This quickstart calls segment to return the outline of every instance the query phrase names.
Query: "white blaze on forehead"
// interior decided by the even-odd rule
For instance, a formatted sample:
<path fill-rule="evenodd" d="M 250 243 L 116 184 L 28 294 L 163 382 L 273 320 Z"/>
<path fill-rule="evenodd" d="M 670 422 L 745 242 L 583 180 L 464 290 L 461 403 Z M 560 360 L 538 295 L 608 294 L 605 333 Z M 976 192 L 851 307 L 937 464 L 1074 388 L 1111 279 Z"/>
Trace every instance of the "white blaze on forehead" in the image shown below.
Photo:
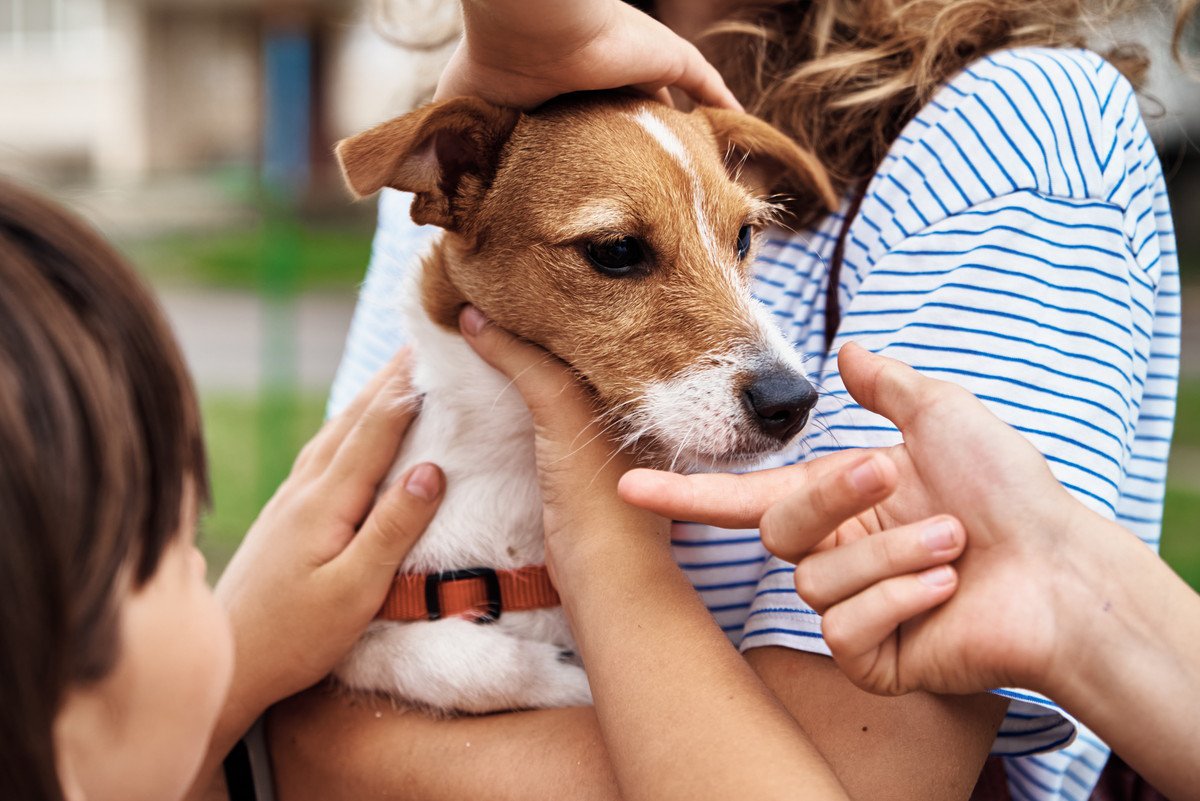
<path fill-rule="evenodd" d="M 682 142 L 674 132 L 658 117 L 646 108 L 642 108 L 632 118 L 656 139 L 663 148 L 686 168 L 691 173 L 690 157 Z"/>
<path fill-rule="evenodd" d="M 705 196 L 691 156 L 681 140 L 661 119 L 647 108 L 643 108 L 630 117 L 649 134 L 663 149 L 677 161 L 691 179 L 691 185 L 695 218 L 699 235 L 710 258 L 715 262 L 721 261 L 714 230 L 707 217 L 704 207 Z"/>

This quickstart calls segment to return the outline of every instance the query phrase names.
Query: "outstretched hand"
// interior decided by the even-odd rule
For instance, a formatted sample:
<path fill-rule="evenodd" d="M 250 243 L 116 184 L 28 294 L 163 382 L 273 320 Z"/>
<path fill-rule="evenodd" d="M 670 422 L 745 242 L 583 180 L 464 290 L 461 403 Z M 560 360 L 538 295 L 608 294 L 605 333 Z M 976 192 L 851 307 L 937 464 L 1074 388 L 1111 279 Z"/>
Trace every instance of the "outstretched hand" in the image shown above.
<path fill-rule="evenodd" d="M 648 15 L 619 0 L 595 0 L 567 3 L 520 0 L 504 3 L 469 0 L 464 3 L 464 35 L 441 77 L 434 99 L 440 100 L 460 96 L 476 96 L 495 104 L 529 109 L 563 93 L 629 87 L 671 104 L 668 88 L 675 87 L 699 104 L 742 110 L 716 69 L 704 59 L 697 48 Z"/>
<path fill-rule="evenodd" d="M 779 557 L 798 563 L 795 576 L 798 593 L 823 616 L 823 635 L 840 667 L 859 687 L 893 695 L 919 689 L 943 693 L 966 693 L 1015 684 L 1035 688 L 1067 642 L 1055 625 L 1054 584 L 1072 570 L 1063 538 L 1073 536 L 1086 512 L 1054 479 L 1040 453 L 959 386 L 926 378 L 904 365 L 849 344 L 840 349 L 839 368 L 846 387 L 861 406 L 889 418 L 903 432 L 905 442 L 892 448 L 846 451 L 798 465 L 742 475 L 679 475 L 636 469 L 622 479 L 620 493 L 629 502 L 665 515 L 728 527 L 760 527 L 764 544 Z"/>

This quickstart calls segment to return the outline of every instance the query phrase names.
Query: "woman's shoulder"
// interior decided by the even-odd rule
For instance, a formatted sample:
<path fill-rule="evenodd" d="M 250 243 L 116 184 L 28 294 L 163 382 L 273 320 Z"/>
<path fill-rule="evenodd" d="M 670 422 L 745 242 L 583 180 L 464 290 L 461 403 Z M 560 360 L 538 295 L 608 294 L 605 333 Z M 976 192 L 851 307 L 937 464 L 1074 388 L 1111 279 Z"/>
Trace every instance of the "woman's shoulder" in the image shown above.
<path fill-rule="evenodd" d="M 1123 207 L 1128 198 L 1119 191 L 1131 169 L 1148 168 L 1137 180 L 1153 182 L 1158 167 L 1132 88 L 1118 70 L 1095 53 L 1081 49 L 1021 48 L 994 52 L 969 65 L 945 85 L 905 128 L 879 172 L 900 181 L 903 172 L 911 177 L 932 176 L 946 191 L 947 207 L 975 205 L 1006 194 L 1028 192 L 1078 201 L 1098 201 Z"/>
<path fill-rule="evenodd" d="M 1049 217 L 1080 225 L 1102 224 L 1134 245 L 1169 224 L 1161 166 L 1141 116 L 1134 90 L 1117 69 L 1092 51 L 1059 48 L 1020 48 L 995 52 L 975 61 L 948 82 L 904 128 L 868 187 L 859 217 L 850 231 L 865 243 L 863 259 L 870 264 L 905 238 L 975 211 L 993 223 L 996 209 L 1045 208 Z"/>

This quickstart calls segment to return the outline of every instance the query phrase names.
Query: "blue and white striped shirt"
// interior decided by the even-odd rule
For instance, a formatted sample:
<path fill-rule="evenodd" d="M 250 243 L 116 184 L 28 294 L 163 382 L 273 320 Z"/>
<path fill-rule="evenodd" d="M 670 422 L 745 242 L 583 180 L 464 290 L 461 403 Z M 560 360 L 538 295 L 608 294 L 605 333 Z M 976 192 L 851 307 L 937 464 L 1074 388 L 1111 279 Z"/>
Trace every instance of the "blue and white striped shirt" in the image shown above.
<path fill-rule="evenodd" d="M 1080 500 L 1157 548 L 1178 374 L 1180 301 L 1175 245 L 1162 172 L 1130 86 L 1114 68 L 1089 51 L 1027 48 L 993 53 L 958 75 L 909 123 L 876 173 L 848 233 L 838 296 L 842 320 L 832 351 L 823 346 L 827 267 L 844 216 L 834 213 L 808 233 L 770 232 L 756 264 L 756 293 L 801 351 L 823 391 L 810 430 L 780 464 L 848 448 L 887 446 L 900 440 L 894 426 L 855 405 L 843 388 L 834 357 L 839 344 L 850 339 L 969 389 L 1040 448 L 1059 480 Z M 818 616 L 795 594 L 791 566 L 767 555 L 754 531 L 731 532 L 683 522 L 673 530 L 674 553 L 721 626 L 742 649 L 773 645 L 826 654 Z M 1005 755 L 1011 793 L 1016 800 L 1087 799 L 1109 752 L 1104 744 L 1048 701 L 1029 692 L 1003 690 L 1013 700 L 992 752 Z M 390 310 L 405 273 L 430 232 L 409 222 L 406 197 L 390 191 L 383 196 L 372 261 L 329 407 L 341 408 L 405 338 Z"/>

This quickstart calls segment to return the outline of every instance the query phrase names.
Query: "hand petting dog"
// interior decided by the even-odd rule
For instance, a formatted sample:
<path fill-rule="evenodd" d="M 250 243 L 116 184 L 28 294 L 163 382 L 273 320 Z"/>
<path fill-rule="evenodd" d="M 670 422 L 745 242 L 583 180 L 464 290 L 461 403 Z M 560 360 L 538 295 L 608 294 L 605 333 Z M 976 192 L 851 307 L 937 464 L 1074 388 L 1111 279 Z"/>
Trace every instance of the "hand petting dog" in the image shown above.
<path fill-rule="evenodd" d="M 291 472 L 257 519 L 215 588 L 217 597 L 229 611 L 235 642 L 236 692 L 229 698 L 211 747 L 207 775 L 233 744 L 271 704 L 320 682 L 349 650 L 378 611 L 401 561 L 432 519 L 445 492 L 442 471 L 431 463 L 414 466 L 377 499 L 377 492 L 416 413 L 408 378 L 409 351 L 403 349 L 369 384 L 343 413 L 328 421 L 300 453 Z"/>
<path fill-rule="evenodd" d="M 714 67 L 705 60 L 696 47 L 648 15 L 619 0 L 596 0 L 586 3 L 536 2 L 513 0 L 504 3 L 467 0 L 463 5 L 464 35 L 441 77 L 434 100 L 471 95 L 502 106 L 530 109 L 563 93 L 631 87 L 673 106 L 668 88 L 675 87 L 699 104 L 741 110 L 741 106 Z"/>

